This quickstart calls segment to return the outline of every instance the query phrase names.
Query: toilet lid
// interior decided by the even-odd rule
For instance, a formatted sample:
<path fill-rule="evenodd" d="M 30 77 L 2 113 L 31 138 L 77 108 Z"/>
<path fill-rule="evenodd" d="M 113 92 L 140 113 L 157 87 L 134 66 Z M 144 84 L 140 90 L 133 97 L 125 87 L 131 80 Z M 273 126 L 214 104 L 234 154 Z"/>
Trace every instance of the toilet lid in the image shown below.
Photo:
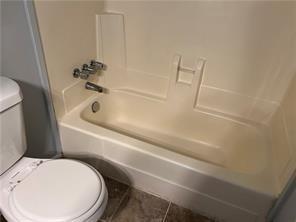
<path fill-rule="evenodd" d="M 82 215 L 94 206 L 101 194 L 102 187 L 102 183 L 96 171 L 85 164 L 74 160 L 59 159 L 45 162 L 38 167 L 26 178 L 18 185 L 14 189 L 11 194 L 11 203 L 18 212 L 25 217 L 35 221 L 69 221 Z"/>

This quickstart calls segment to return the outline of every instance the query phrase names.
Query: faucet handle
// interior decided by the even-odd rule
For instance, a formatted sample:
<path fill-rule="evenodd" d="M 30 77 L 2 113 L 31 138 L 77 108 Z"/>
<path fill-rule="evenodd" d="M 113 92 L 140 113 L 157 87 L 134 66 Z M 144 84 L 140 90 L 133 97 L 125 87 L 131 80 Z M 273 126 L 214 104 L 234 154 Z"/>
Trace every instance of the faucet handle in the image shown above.
<path fill-rule="evenodd" d="M 91 60 L 90 65 L 92 67 L 94 67 L 98 70 L 104 70 L 108 67 L 106 65 L 101 62 L 95 61 L 96 60 Z"/>
<path fill-rule="evenodd" d="M 86 64 L 83 64 L 81 70 L 77 68 L 76 67 L 73 71 L 73 77 L 75 78 L 88 79 L 89 75 L 96 74 L 97 71 L 100 70 L 106 70 L 106 65 L 100 62 L 93 60 L 91 60 L 90 65 Z"/>
<path fill-rule="evenodd" d="M 73 71 L 73 77 L 76 78 L 87 79 L 89 76 L 89 72 L 84 70 L 81 71 L 77 68 L 76 67 Z"/>
<path fill-rule="evenodd" d="M 87 74 L 91 74 L 95 73 L 95 69 L 94 69 L 88 65 L 87 64 L 83 64 L 82 67 L 82 72 L 86 73 Z"/>
<path fill-rule="evenodd" d="M 81 73 L 81 71 L 77 68 L 76 67 L 73 71 L 73 77 L 75 78 L 79 78 Z"/>
<path fill-rule="evenodd" d="M 82 70 L 88 70 L 89 66 L 87 64 L 83 64 L 82 66 Z"/>
<path fill-rule="evenodd" d="M 88 79 L 89 75 L 89 74 L 82 72 L 81 71 L 80 78 L 85 80 Z"/>

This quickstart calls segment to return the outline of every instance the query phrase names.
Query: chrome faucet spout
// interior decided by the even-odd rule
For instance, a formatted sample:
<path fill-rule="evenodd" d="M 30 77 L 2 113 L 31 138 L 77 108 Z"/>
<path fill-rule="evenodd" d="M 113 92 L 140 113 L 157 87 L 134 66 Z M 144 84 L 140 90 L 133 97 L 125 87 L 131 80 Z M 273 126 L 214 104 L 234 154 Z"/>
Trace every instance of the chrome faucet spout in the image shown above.
<path fill-rule="evenodd" d="M 86 82 L 85 87 L 86 89 L 99 92 L 99 93 L 103 93 L 104 89 L 104 88 L 100 86 L 90 82 Z"/>

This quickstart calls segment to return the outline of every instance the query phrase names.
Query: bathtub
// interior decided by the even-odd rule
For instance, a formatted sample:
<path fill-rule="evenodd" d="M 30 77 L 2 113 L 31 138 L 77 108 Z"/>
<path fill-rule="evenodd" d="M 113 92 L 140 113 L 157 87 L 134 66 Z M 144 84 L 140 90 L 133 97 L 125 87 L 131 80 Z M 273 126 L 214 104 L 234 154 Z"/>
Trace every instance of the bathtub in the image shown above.
<path fill-rule="evenodd" d="M 190 109 L 183 109 L 184 105 L 131 92 L 127 90 L 113 90 L 106 94 L 93 96 L 65 115 L 59 122 L 63 151 L 65 155 L 77 155 L 94 157 L 98 158 L 98 166 L 101 172 L 121 181 L 129 183 L 133 186 L 145 191 L 158 195 L 180 205 L 219 220 L 220 221 L 236 222 L 265 221 L 265 217 L 276 198 L 278 193 L 274 179 L 269 149 L 269 141 L 263 126 L 223 117 L 215 114 L 210 114 L 194 108 Z M 96 101 L 98 110 L 94 113 L 92 107 Z"/>

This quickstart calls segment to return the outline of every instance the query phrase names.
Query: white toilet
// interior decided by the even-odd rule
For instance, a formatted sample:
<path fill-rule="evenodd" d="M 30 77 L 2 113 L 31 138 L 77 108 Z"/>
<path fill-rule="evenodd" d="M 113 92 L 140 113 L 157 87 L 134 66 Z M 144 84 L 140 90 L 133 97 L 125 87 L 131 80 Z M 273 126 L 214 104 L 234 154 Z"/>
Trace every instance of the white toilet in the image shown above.
<path fill-rule="evenodd" d="M 21 102 L 22 98 L 20 89 L 16 82 L 6 77 L 0 77 L 0 146 L 0 208 L 1 212 L 8 222 L 95 222 L 101 217 L 106 207 L 108 197 L 108 193 L 102 176 L 92 167 L 80 161 L 65 159 L 38 159 L 22 157 L 26 149 L 26 145 L 23 118 Z"/>

